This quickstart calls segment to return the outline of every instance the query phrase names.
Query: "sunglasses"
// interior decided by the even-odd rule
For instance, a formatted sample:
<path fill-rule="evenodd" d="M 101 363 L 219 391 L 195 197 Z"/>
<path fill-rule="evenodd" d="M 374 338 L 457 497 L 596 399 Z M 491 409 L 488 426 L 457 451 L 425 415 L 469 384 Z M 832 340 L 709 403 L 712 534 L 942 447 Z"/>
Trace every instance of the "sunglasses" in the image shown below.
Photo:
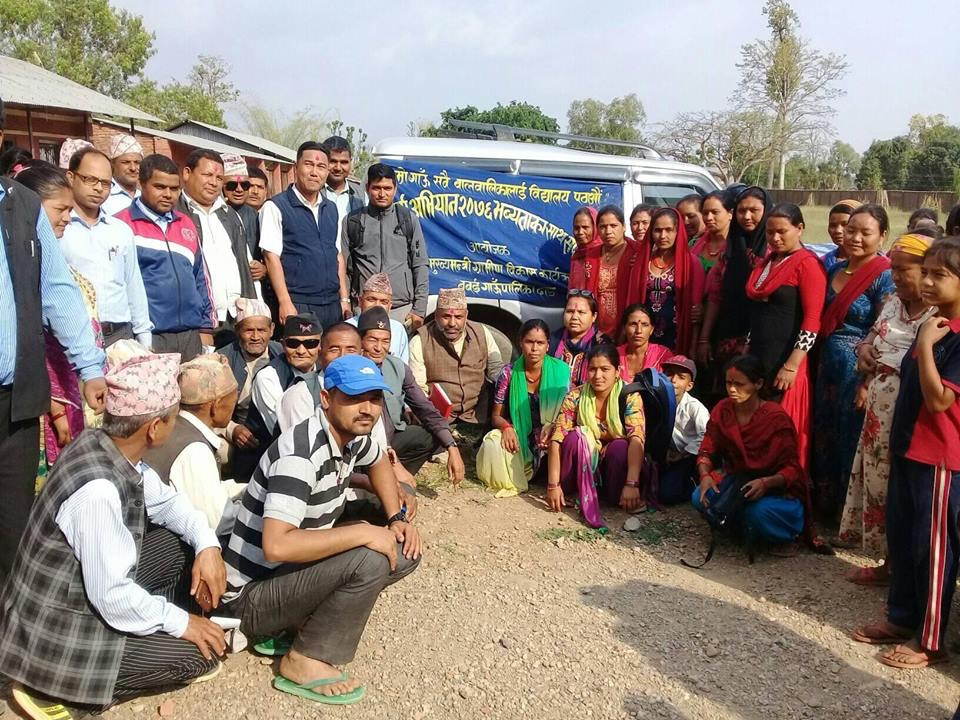
<path fill-rule="evenodd" d="M 248 191 L 252 184 L 248 181 L 243 181 L 239 182 L 235 181 L 229 181 L 224 184 L 225 189 L 230 192 L 236 191 L 238 187 L 242 188 L 244 191 Z"/>
<path fill-rule="evenodd" d="M 297 349 L 302 346 L 309 350 L 316 349 L 320 344 L 320 339 L 308 339 L 286 338 L 283 342 L 286 347 L 290 349 Z"/>
<path fill-rule="evenodd" d="M 594 294 L 590 290 L 582 289 L 572 289 L 568 291 L 567 298 L 576 297 L 581 297 L 590 299 L 594 299 Z"/>

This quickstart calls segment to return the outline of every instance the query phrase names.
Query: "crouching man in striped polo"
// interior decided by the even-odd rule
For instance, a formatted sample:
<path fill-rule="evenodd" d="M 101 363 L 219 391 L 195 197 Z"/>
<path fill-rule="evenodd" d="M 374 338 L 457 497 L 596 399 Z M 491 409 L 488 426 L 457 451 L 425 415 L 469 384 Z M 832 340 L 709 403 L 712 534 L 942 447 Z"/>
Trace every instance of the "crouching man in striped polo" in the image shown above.
<path fill-rule="evenodd" d="M 174 427 L 181 395 L 177 382 L 180 354 L 136 356 L 107 373 L 106 411 L 102 429 L 87 429 L 65 448 L 35 503 L 11 573 L 0 597 L 0 672 L 16 682 L 12 698 L 29 718 L 68 720 L 156 687 L 187 683 L 216 673 L 225 646 L 224 633 L 215 623 L 182 609 L 194 594 L 201 603 L 216 605 L 226 586 L 226 572 L 217 538 L 202 514 L 140 461 L 147 450 L 163 444 Z"/>
<path fill-rule="evenodd" d="M 248 485 L 224 558 L 228 568 L 228 584 L 223 611 L 241 619 L 240 630 L 249 637 L 287 634 L 293 644 L 276 637 L 254 648 L 265 654 L 284 654 L 274 686 L 282 691 L 327 704 L 349 704 L 363 699 L 364 687 L 336 667 L 352 661 L 368 619 L 382 589 L 416 569 L 423 548 L 420 537 L 401 506 L 390 460 L 370 435 L 382 412 L 383 391 L 390 390 L 373 361 L 357 355 L 344 355 L 325 366 L 320 406 L 314 415 L 286 430 L 268 449 Z M 350 474 L 355 471 L 366 473 L 388 519 L 386 527 L 363 523 L 335 525 L 346 505 Z"/>

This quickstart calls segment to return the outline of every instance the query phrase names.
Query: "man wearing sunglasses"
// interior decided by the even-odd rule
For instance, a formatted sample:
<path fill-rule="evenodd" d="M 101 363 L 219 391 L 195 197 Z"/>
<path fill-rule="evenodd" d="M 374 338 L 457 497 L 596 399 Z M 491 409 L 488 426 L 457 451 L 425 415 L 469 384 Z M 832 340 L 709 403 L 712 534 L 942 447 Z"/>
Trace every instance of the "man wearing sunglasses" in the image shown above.
<path fill-rule="evenodd" d="M 317 368 L 322 329 L 318 318 L 312 313 L 288 315 L 283 326 L 283 353 L 257 372 L 251 390 L 252 405 L 247 420 L 247 425 L 256 437 L 261 447 L 267 447 L 280 433 L 277 418 L 280 400 L 285 390 L 298 381 L 304 382 L 310 391 L 311 397 L 319 397 L 320 383 Z"/>
<path fill-rule="evenodd" d="M 252 187 L 252 181 L 249 175 L 249 169 L 241 156 L 236 154 L 223 154 L 224 174 L 223 195 L 227 205 L 239 214 L 243 225 L 245 237 L 250 255 L 253 259 L 251 263 L 251 272 L 256 280 L 261 280 L 265 272 L 265 266 L 258 262 L 259 254 L 259 220 L 257 210 L 247 204 L 249 193 Z"/>

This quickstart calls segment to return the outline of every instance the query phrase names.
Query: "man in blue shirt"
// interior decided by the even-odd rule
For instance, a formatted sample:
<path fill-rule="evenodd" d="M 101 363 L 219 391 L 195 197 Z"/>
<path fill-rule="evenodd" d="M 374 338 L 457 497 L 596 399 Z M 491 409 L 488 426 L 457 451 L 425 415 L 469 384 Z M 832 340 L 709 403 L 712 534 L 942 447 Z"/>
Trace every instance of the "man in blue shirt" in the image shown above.
<path fill-rule="evenodd" d="M 43 329 L 46 325 L 65 349 L 68 358 L 83 382 L 83 396 L 95 411 L 101 411 L 104 405 L 107 387 L 103 378 L 104 353 L 95 346 L 92 328 L 79 291 L 64 260 L 52 228 L 36 194 L 12 181 L 0 178 L 0 235 L 3 247 L 0 253 L 0 456 L 4 459 L 0 467 L 0 586 L 11 569 L 33 500 L 39 449 L 39 417 L 50 410 L 49 381 L 45 370 Z M 0 100 L 0 139 L 3 127 L 3 106 Z"/>

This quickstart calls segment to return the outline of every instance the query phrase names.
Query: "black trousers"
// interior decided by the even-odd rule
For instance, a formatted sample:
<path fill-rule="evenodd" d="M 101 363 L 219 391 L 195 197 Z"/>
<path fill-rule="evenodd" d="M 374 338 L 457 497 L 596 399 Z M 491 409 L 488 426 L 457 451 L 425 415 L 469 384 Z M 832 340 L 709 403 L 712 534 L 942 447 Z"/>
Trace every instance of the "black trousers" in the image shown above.
<path fill-rule="evenodd" d="M 104 337 L 104 347 L 108 348 L 120 340 L 125 339 L 135 339 L 131 323 L 127 322 L 121 323 L 112 323 L 106 322 L 101 324 Z"/>
<path fill-rule="evenodd" d="M 121 699 L 156 688 L 186 684 L 191 680 L 213 670 L 218 664 L 218 659 L 206 660 L 194 644 L 162 632 L 146 636 L 127 635 L 114 692 L 115 698 Z M 141 547 L 141 554 L 136 577 L 137 583 L 152 594 L 159 595 L 190 612 L 197 612 L 198 608 L 189 595 L 193 553 L 192 549 L 171 532 L 158 526 L 148 524 Z"/>
<path fill-rule="evenodd" d="M 430 432 L 420 425 L 409 425 L 403 430 L 395 432 L 391 444 L 395 451 L 400 462 L 407 471 L 413 475 L 430 459 L 437 445 L 436 441 Z"/>
<path fill-rule="evenodd" d="M 298 300 L 296 296 L 291 296 L 291 300 L 299 313 L 314 313 L 320 322 L 321 326 L 324 330 L 337 323 L 343 321 L 343 314 L 339 300 L 324 304 L 312 304 Z"/>
<path fill-rule="evenodd" d="M 152 337 L 153 343 L 153 353 L 181 353 L 181 362 L 187 362 L 202 354 L 203 350 L 201 339 L 198 329 L 180 332 L 153 333 Z"/>
<path fill-rule="evenodd" d="M 17 554 L 20 539 L 26 527 L 34 499 L 34 492 L 39 459 L 39 420 L 35 418 L 15 423 L 11 421 L 11 408 L 12 394 L 10 386 L 0 386 L 0 456 L 3 460 L 0 464 L 0 524 L 0 587 L 11 570 Z"/>

